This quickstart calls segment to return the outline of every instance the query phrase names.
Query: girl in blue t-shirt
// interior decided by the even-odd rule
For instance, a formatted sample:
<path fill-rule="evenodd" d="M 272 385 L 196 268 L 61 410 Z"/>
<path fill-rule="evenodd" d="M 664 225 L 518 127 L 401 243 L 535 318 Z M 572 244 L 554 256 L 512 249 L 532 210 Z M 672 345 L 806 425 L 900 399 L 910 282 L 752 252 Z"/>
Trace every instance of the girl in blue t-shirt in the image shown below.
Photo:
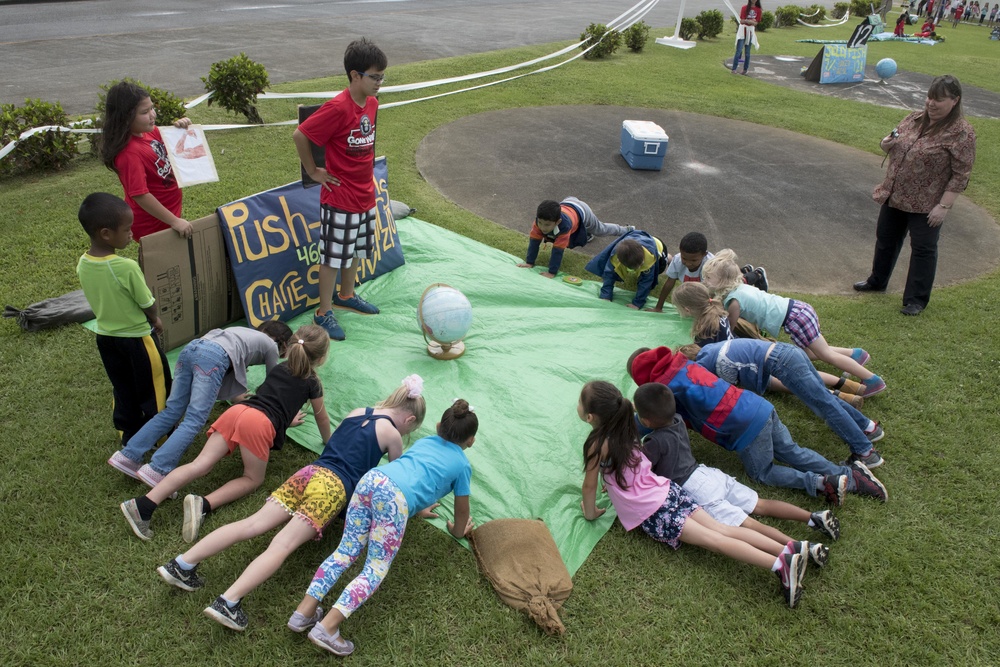
<path fill-rule="evenodd" d="M 266 549 L 244 571 L 236 581 L 205 610 L 205 614 L 229 628 L 239 631 L 246 629 L 248 618 L 241 606 L 241 600 L 276 572 L 292 552 L 311 539 L 321 540 L 323 531 L 342 510 L 360 478 L 379 463 L 384 454 L 392 462 L 402 454 L 402 438 L 418 429 L 423 421 L 426 408 L 423 396 L 423 382 L 419 375 L 411 375 L 387 398 L 372 408 L 357 408 L 347 415 L 327 442 L 318 459 L 298 471 L 268 497 L 262 508 L 251 516 L 218 528 L 188 550 L 157 570 L 167 583 L 191 592 L 204 586 L 204 581 L 196 573 L 197 566 L 203 561 L 237 543 L 256 537 L 284 524 Z M 288 625 L 293 631 L 302 632 L 312 627 L 322 617 L 322 609 L 311 617 L 294 618 Z M 199 506 L 193 532 L 195 536 L 202 517 Z M 188 534 L 189 525 L 185 522 L 185 541 L 193 541 L 194 537 Z"/>
<path fill-rule="evenodd" d="M 289 624 L 316 617 L 318 605 L 344 572 L 359 557 L 366 546 L 368 550 L 363 571 L 348 584 L 329 613 L 307 635 L 312 643 L 338 656 L 346 656 L 353 652 L 354 644 L 340 636 L 339 626 L 372 595 L 386 575 L 400 547 L 409 516 L 415 512 L 424 518 L 433 518 L 438 499 L 450 492 L 454 493 L 454 522 L 447 522 L 449 532 L 457 539 L 463 538 L 473 528 L 469 502 L 472 468 L 463 450 L 473 446 L 478 428 L 478 420 L 472 408 L 465 400 L 458 399 L 446 410 L 437 426 L 437 435 L 420 439 L 397 460 L 368 472 L 361 478 L 351 499 L 346 518 L 344 534 L 336 551 L 321 564 Z"/>
<path fill-rule="evenodd" d="M 750 287 L 745 284 L 734 252 L 730 249 L 723 249 L 704 265 L 702 271 L 702 283 L 714 294 L 720 297 L 728 313 L 730 322 L 736 322 L 741 317 L 775 336 L 782 328 L 788 333 L 793 343 L 804 350 L 813 359 L 819 359 L 859 378 L 865 386 L 864 396 L 868 397 L 885 390 L 886 384 L 880 377 L 864 367 L 870 357 L 864 349 L 835 347 L 830 346 L 820 331 L 818 318 L 812 306 L 802 301 L 787 298 Z"/>

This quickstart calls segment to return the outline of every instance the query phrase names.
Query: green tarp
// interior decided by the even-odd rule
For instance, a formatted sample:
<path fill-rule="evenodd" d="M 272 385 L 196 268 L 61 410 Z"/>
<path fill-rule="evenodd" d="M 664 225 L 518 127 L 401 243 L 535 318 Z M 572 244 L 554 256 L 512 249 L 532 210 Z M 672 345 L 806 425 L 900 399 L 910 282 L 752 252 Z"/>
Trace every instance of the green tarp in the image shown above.
<path fill-rule="evenodd" d="M 415 372 L 424 378 L 428 413 L 424 425 L 412 439 L 433 433 L 436 421 L 454 398 L 463 397 L 473 405 L 481 423 L 476 442 L 467 452 L 474 469 L 471 500 L 473 519 L 477 525 L 498 518 L 542 518 L 547 524 L 572 575 L 615 520 L 612 509 L 595 522 L 587 522 L 581 513 L 582 445 L 589 427 L 577 417 L 576 406 L 583 383 L 594 378 L 612 381 L 630 396 L 634 388 L 625 371 L 625 361 L 637 347 L 690 342 L 689 325 L 674 314 L 641 312 L 625 308 L 633 294 L 616 289 L 614 304 L 597 299 L 600 283 L 588 281 L 579 286 L 540 277 L 538 271 L 515 267 L 520 259 L 412 217 L 397 222 L 407 264 L 361 287 L 359 293 L 382 309 L 378 316 L 338 315 L 348 340 L 331 343 L 329 359 L 319 371 L 325 388 L 326 407 L 334 423 L 353 408 L 371 405 L 390 394 L 405 376 Z M 441 361 L 429 357 L 415 315 L 424 288 L 440 281 L 463 291 L 473 306 L 473 326 L 465 340 L 467 352 L 457 360 Z M 312 421 L 288 433 L 293 440 L 318 453 L 324 445 Z M 289 322 L 293 328 L 312 322 L 308 314 Z M 442 516 L 452 517 L 450 497 L 442 505 Z M 263 377 L 260 368 L 249 375 L 254 387 Z M 433 522 L 444 530 L 443 519 Z"/>

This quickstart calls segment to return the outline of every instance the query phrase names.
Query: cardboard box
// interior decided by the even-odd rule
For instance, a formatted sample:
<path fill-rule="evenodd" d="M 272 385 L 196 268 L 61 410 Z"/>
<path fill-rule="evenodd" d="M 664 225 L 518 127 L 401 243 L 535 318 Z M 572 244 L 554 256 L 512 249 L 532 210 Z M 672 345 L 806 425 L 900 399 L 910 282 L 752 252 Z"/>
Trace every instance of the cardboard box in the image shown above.
<path fill-rule="evenodd" d="M 224 326 L 243 317 L 243 312 L 227 255 L 217 215 L 213 214 L 191 222 L 194 231 L 191 239 L 184 239 L 172 230 L 165 230 L 143 237 L 140 241 L 140 260 L 146 282 L 156 300 L 164 331 L 161 342 L 167 351 L 185 344 L 212 329 Z"/>
<path fill-rule="evenodd" d="M 647 121 L 626 120 L 622 123 L 620 152 L 632 169 L 637 170 L 661 170 L 668 145 L 668 136 L 662 128 L 653 122 Z"/>

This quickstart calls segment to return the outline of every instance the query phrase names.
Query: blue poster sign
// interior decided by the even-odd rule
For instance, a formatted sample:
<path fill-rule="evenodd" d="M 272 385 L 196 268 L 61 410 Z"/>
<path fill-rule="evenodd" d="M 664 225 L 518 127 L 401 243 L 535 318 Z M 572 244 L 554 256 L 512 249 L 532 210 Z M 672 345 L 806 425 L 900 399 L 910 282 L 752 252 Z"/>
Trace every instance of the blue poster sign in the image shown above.
<path fill-rule="evenodd" d="M 840 83 L 850 83 L 863 81 L 866 61 L 867 45 L 855 48 L 849 47 L 845 44 L 828 44 L 824 47 L 819 84 Z"/>
<path fill-rule="evenodd" d="M 220 206 L 217 211 L 233 273 L 248 323 L 254 327 L 265 321 L 275 319 L 288 320 L 319 303 L 318 276 L 320 221 L 319 191 L 305 189 L 299 181 Z M 377 216 L 375 226 L 374 249 L 370 257 L 358 260 L 357 282 L 360 284 L 401 266 L 405 261 L 389 203 L 386 159 L 376 158 L 374 169 Z"/>

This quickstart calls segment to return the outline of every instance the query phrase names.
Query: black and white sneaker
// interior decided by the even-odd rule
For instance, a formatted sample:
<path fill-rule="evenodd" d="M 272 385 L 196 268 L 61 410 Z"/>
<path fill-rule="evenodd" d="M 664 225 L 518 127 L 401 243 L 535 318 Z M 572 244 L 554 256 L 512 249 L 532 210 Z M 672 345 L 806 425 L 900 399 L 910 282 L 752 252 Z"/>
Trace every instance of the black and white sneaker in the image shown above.
<path fill-rule="evenodd" d="M 823 567 L 827 562 L 829 555 L 829 548 L 820 543 L 810 543 L 808 548 L 809 558 L 817 567 Z"/>
<path fill-rule="evenodd" d="M 781 555 L 781 565 L 779 569 L 776 573 L 781 583 L 785 599 L 790 608 L 794 608 L 798 603 L 802 593 L 801 584 L 801 578 L 804 571 L 799 562 L 800 558 L 799 554 L 795 553 Z"/>
<path fill-rule="evenodd" d="M 241 631 L 245 630 L 248 624 L 248 619 L 245 613 L 242 609 L 241 603 L 237 602 L 231 609 L 220 595 L 211 605 L 204 610 L 205 615 L 225 626 L 236 631 Z"/>
<path fill-rule="evenodd" d="M 753 272 L 758 275 L 759 279 L 755 286 L 759 289 L 765 292 L 768 292 L 769 284 L 767 278 L 766 270 L 762 267 L 756 267 Z"/>
<path fill-rule="evenodd" d="M 839 519 L 829 510 L 818 511 L 811 514 L 810 518 L 813 524 L 813 529 L 824 534 L 835 541 L 839 539 L 840 533 L 840 528 Z"/>
<path fill-rule="evenodd" d="M 165 582 L 186 591 L 194 591 L 200 589 L 204 586 L 204 580 L 197 575 L 197 566 L 189 570 L 185 570 L 178 565 L 176 559 L 172 559 L 171 561 L 157 569 L 158 573 Z"/>

